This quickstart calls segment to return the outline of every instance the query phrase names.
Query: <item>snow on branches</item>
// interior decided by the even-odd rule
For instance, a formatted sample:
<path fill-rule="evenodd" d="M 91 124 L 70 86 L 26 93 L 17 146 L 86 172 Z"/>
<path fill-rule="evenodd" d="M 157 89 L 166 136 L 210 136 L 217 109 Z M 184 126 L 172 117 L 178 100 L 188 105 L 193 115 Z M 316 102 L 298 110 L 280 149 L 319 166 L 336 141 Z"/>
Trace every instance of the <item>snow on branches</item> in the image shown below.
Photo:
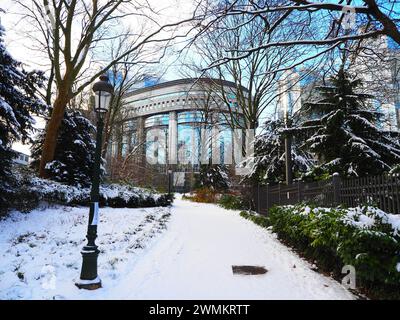
<path fill-rule="evenodd" d="M 246 179 L 258 181 L 264 181 L 273 182 L 285 180 L 285 156 L 284 135 L 286 134 L 285 125 L 283 120 L 274 120 L 272 121 L 267 121 L 263 128 L 263 133 L 256 136 L 255 143 L 255 151 L 251 159 L 254 164 L 251 171 L 246 177 Z M 292 168 L 294 174 L 298 177 L 303 173 L 311 169 L 314 162 L 310 153 L 300 148 L 301 137 L 294 137 L 291 150 L 293 167 Z"/>
<path fill-rule="evenodd" d="M 24 69 L 21 62 L 16 61 L 8 52 L 4 44 L 3 37 L 5 32 L 4 28 L 0 25 L 0 143 L 0 181 L 4 181 L 12 177 L 10 172 L 12 159 L 15 155 L 11 148 L 13 142 L 20 140 L 24 142 L 30 140 L 30 135 L 34 129 L 34 123 L 33 114 L 43 114 L 46 108 L 44 104 L 38 96 L 38 89 L 43 87 L 44 77 L 42 72 L 38 71 L 33 71 L 29 72 Z M 0 183 L 0 190 L 3 184 Z"/>
<path fill-rule="evenodd" d="M 376 111 L 371 102 L 373 96 L 357 93 L 358 89 L 361 85 L 361 81 L 356 79 L 342 68 L 337 74 L 331 77 L 329 85 L 317 87 L 318 99 L 304 103 L 301 113 L 306 120 L 301 124 L 302 128 L 318 125 L 316 129 L 310 130 L 312 133 L 304 143 L 318 158 L 322 167 L 330 173 L 338 172 L 345 176 L 362 176 L 368 174 L 380 174 L 391 169 L 394 165 L 400 161 L 400 151 L 399 134 L 395 132 L 385 131 L 380 128 L 381 119 L 383 115 Z"/>

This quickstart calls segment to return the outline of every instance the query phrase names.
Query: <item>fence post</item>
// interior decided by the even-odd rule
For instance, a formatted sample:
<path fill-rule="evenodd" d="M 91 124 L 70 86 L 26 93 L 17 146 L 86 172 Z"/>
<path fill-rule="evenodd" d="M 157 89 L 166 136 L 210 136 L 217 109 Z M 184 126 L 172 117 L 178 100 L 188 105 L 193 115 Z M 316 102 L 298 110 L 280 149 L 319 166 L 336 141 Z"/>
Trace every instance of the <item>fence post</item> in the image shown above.
<path fill-rule="evenodd" d="M 258 213 L 259 213 L 259 199 L 260 195 L 259 190 L 259 183 L 258 181 L 256 182 L 250 186 L 250 194 L 251 192 L 250 200 L 251 198 L 250 203 L 251 209 Z"/>
<path fill-rule="evenodd" d="M 332 180 L 333 187 L 334 201 L 334 205 L 336 205 L 336 206 L 340 204 L 340 178 L 339 173 L 335 172 L 333 175 Z"/>
<path fill-rule="evenodd" d="M 298 186 L 298 203 L 302 202 L 303 200 L 303 186 L 302 181 L 298 181 L 297 184 L 298 182 L 297 188 Z"/>
<path fill-rule="evenodd" d="M 250 204 L 252 210 L 253 208 L 254 207 L 255 212 L 258 212 L 257 203 L 258 205 L 258 195 L 259 197 L 258 190 L 258 182 L 255 183 L 257 184 L 252 184 L 250 188 L 251 188 L 251 197 Z"/>
<path fill-rule="evenodd" d="M 283 182 L 279 181 L 278 186 L 278 205 L 281 205 L 281 187 L 282 183 Z"/>
<path fill-rule="evenodd" d="M 292 185 L 293 182 L 292 163 L 291 143 L 292 139 L 291 134 L 289 134 L 287 133 L 285 137 L 285 165 L 286 181 L 286 185 Z"/>

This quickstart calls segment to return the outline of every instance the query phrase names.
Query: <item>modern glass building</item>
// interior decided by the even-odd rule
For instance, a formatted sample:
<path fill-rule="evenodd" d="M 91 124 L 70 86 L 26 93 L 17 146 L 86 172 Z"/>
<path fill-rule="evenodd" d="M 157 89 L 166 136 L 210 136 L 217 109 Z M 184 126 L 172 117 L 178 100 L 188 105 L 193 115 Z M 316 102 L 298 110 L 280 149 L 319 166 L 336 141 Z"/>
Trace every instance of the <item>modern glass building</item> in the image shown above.
<path fill-rule="evenodd" d="M 194 79 L 189 78 L 160 83 L 137 89 L 124 96 L 123 119 L 118 126 L 121 133 L 119 139 L 115 139 L 109 148 L 109 156 L 114 157 L 119 155 L 122 159 L 134 151 L 141 159 L 141 167 L 148 169 L 158 168 L 159 172 L 165 172 L 169 168 L 173 168 L 176 181 L 186 181 L 186 174 L 198 171 L 200 164 L 212 158 L 214 164 L 217 156 L 220 164 L 229 164 L 233 163 L 232 153 L 233 141 L 231 126 L 232 116 L 239 121 L 243 121 L 238 102 L 235 97 L 236 87 L 234 83 L 206 78 Z M 212 150 L 218 149 L 218 155 L 212 154 Z M 209 140 L 205 148 L 204 139 Z"/>

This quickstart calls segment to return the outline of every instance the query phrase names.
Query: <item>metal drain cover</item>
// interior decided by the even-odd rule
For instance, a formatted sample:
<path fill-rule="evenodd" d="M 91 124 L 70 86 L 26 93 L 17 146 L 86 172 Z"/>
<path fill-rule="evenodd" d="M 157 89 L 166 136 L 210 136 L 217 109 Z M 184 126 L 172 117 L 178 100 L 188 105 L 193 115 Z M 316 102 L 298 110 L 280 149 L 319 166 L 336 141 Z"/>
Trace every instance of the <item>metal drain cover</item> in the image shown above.
<path fill-rule="evenodd" d="M 256 266 L 244 265 L 242 266 L 232 266 L 232 268 L 233 274 L 252 275 L 258 275 L 267 273 L 268 271 L 265 267 L 261 266 Z"/>

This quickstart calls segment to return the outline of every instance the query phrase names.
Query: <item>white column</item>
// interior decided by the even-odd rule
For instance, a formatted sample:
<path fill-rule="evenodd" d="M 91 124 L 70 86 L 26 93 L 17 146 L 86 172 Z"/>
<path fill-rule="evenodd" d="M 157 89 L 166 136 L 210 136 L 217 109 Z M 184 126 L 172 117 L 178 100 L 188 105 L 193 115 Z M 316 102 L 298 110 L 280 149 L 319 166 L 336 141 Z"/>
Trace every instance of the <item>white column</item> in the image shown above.
<path fill-rule="evenodd" d="M 137 129 L 136 127 L 137 140 L 136 142 L 138 146 L 139 150 L 138 159 L 137 157 L 140 166 L 145 166 L 146 164 L 146 138 L 144 125 L 145 119 L 143 116 L 139 116 L 141 117 L 137 117 Z"/>
<path fill-rule="evenodd" d="M 177 164 L 177 140 L 178 136 L 177 127 L 177 114 L 174 110 L 169 113 L 169 119 L 168 136 L 169 134 L 168 140 L 169 164 Z"/>
<path fill-rule="evenodd" d="M 212 164 L 220 164 L 220 143 L 219 139 L 220 137 L 219 118 L 218 113 L 215 113 L 211 116 L 213 116 L 213 121 L 214 125 L 212 126 L 211 133 L 211 148 L 212 146 L 211 156 Z"/>

